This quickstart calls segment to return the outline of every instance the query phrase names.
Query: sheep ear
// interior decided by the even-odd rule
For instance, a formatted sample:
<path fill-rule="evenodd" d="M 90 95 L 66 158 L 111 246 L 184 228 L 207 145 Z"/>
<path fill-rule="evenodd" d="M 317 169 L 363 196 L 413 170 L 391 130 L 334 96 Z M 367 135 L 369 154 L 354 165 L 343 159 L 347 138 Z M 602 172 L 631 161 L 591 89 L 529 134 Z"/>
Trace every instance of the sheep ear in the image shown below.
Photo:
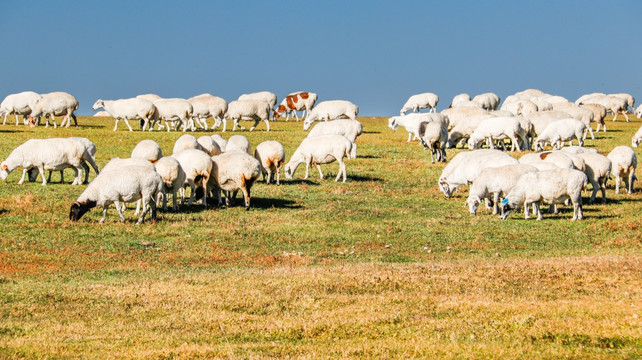
<path fill-rule="evenodd" d="M 2 170 L 8 170 L 8 166 L 6 164 L 1 166 Z"/>

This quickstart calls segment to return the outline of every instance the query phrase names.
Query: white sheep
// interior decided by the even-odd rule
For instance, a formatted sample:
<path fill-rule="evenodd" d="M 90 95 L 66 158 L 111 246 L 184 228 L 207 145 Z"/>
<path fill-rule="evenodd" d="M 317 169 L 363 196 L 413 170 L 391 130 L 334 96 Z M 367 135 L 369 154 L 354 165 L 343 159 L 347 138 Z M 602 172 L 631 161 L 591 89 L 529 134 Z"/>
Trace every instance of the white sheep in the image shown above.
<path fill-rule="evenodd" d="M 535 150 L 543 150 L 545 142 L 551 143 L 555 149 L 560 149 L 563 145 L 563 141 L 569 141 L 570 146 L 572 139 L 577 139 L 579 146 L 583 146 L 583 141 L 582 136 L 587 126 L 581 121 L 574 118 L 568 118 L 554 121 L 547 125 L 545 129 L 539 134 L 533 145 Z"/>
<path fill-rule="evenodd" d="M 527 140 L 526 135 L 519 121 L 513 117 L 492 117 L 481 121 L 468 140 L 468 145 L 471 150 L 479 147 L 484 139 L 486 140 L 492 150 L 494 147 L 494 141 L 497 140 L 510 139 L 512 143 L 511 151 L 521 151 L 522 147 L 526 147 Z M 518 138 L 522 140 L 521 146 Z"/>
<path fill-rule="evenodd" d="M 316 165 L 320 176 L 320 180 L 324 178 L 320 165 L 330 163 L 336 160 L 339 164 L 339 171 L 334 181 L 338 181 L 343 174 L 343 182 L 346 182 L 346 167 L 343 161 L 343 157 L 346 156 L 350 159 L 356 158 L 356 153 L 354 150 L 353 143 L 348 139 L 341 135 L 325 135 L 321 136 L 304 139 L 295 151 L 290 160 L 285 166 L 285 177 L 291 180 L 297 168 L 301 163 L 306 163 L 306 171 L 304 179 L 309 178 L 309 169 L 310 165 Z"/>
<path fill-rule="evenodd" d="M 492 167 L 483 169 L 471 185 L 466 203 L 469 207 L 470 214 L 475 215 L 482 200 L 489 199 L 492 194 L 493 200 L 492 214 L 495 215 L 499 213 L 499 200 L 501 196 L 506 196 L 515 185 L 520 177 L 525 173 L 538 171 L 538 168 L 531 165 L 519 164 L 515 165 L 509 165 L 497 167 Z"/>
<path fill-rule="evenodd" d="M 561 149 L 562 152 L 566 153 L 575 154 L 579 154 L 588 152 L 597 153 L 597 149 L 587 148 L 579 146 L 569 146 Z"/>
<path fill-rule="evenodd" d="M 55 116 L 64 116 L 60 126 L 69 127 L 71 119 L 72 117 L 77 127 L 77 119 L 74 113 L 74 111 L 78 109 L 79 104 L 75 97 L 65 92 L 53 92 L 51 93 L 41 94 L 41 97 L 36 99 L 30 104 L 31 112 L 29 116 L 29 123 L 31 127 L 35 126 L 37 119 L 44 115 L 47 120 L 46 126 L 48 126 L 49 122 L 48 118 L 51 117 L 55 129 L 56 126 Z"/>
<path fill-rule="evenodd" d="M 421 123 L 426 121 L 431 122 L 440 122 L 444 127 L 448 127 L 448 118 L 441 114 L 412 113 L 411 114 L 399 116 L 394 116 L 389 119 L 389 128 L 396 131 L 399 126 L 403 126 L 408 132 L 408 143 L 411 139 L 415 139 L 419 138 L 418 130 Z"/>
<path fill-rule="evenodd" d="M 159 122 L 159 128 L 164 127 L 160 123 L 160 121 L 164 121 L 168 132 L 173 128 L 179 129 L 177 128 L 182 125 L 183 131 L 186 131 L 189 127 L 191 131 L 195 130 L 192 120 L 191 120 L 193 112 L 193 107 L 187 100 L 179 98 L 166 98 L 157 100 L 152 104 L 157 108 L 152 119 L 154 124 Z M 151 131 L 153 127 L 153 123 L 149 129 Z"/>
<path fill-rule="evenodd" d="M 226 191 L 226 206 L 231 206 L 231 200 L 234 200 L 239 190 L 243 193 L 245 209 L 249 211 L 251 196 L 251 187 L 261 174 L 261 165 L 259 161 L 253 157 L 243 152 L 238 151 L 228 152 L 210 158 L 213 163 L 212 173 L 208 187 L 217 193 L 218 205 L 222 204 L 220 193 L 222 191 Z"/>
<path fill-rule="evenodd" d="M 96 173 L 97 174 L 100 172 L 95 162 L 96 161 L 95 156 L 97 150 L 96 145 L 87 138 L 79 137 L 69 137 L 69 139 L 76 141 L 80 146 L 84 147 L 93 160 L 90 164 Z M 28 170 L 29 181 L 32 182 L 37 178 L 38 173 L 38 169 L 34 167 Z M 90 170 L 88 165 L 84 161 L 81 163 L 82 169 L 83 167 L 85 177 L 83 183 L 88 183 L 89 173 Z M 64 170 L 60 170 L 60 176 L 61 178 L 60 183 L 64 183 Z M 51 182 L 52 171 L 50 169 L 49 172 L 47 182 Z M 72 167 L 71 165 L 68 167 Z"/>
<path fill-rule="evenodd" d="M 243 94 L 239 96 L 238 100 L 258 100 L 263 101 L 267 103 L 271 111 L 273 110 L 277 102 L 277 97 L 274 93 L 267 91 L 258 92 L 247 94 Z"/>
<path fill-rule="evenodd" d="M 198 95 L 186 100 L 192 105 L 193 109 L 192 118 L 195 118 L 203 129 L 207 129 L 208 125 L 206 119 L 211 116 L 215 122 L 212 127 L 212 129 L 216 128 L 222 122 L 222 118 L 227 110 L 228 104 L 224 99 L 207 93 Z"/>
<path fill-rule="evenodd" d="M 636 148 L 639 146 L 640 142 L 642 142 L 642 125 L 636 132 L 632 138 L 632 146 Z"/>
<path fill-rule="evenodd" d="M 590 110 L 594 115 L 594 120 L 597 124 L 596 132 L 600 132 L 599 131 L 601 127 L 605 133 L 606 131 L 606 125 L 604 119 L 607 113 L 606 109 L 603 105 L 597 104 L 583 104 L 578 107 Z"/>
<path fill-rule="evenodd" d="M 233 132 L 238 127 L 243 130 L 244 128 L 239 125 L 239 120 L 253 120 L 255 121 L 253 125 L 250 129 L 250 131 L 254 130 L 261 120 L 265 122 L 268 131 L 270 130 L 269 117 L 271 110 L 271 108 L 268 103 L 262 100 L 238 100 L 229 102 L 227 111 L 224 116 L 223 127 L 223 132 L 226 131 L 227 120 L 233 120 Z"/>
<path fill-rule="evenodd" d="M 487 110 L 497 110 L 500 102 L 500 98 L 495 93 L 487 93 L 480 94 L 474 97 L 472 101 L 477 103 L 483 108 Z"/>
<path fill-rule="evenodd" d="M 642 103 L 635 111 L 635 113 L 636 117 L 641 118 L 642 118 Z"/>
<path fill-rule="evenodd" d="M 19 167 L 23 167 L 23 174 L 18 184 L 23 184 L 26 175 L 29 169 L 34 167 L 37 168 L 42 179 L 42 186 L 46 185 L 47 181 L 44 175 L 44 170 L 60 171 L 72 166 L 77 173 L 72 185 L 78 185 L 82 183 L 81 178 L 83 171 L 82 162 L 89 162 L 98 174 L 98 168 L 95 163 L 92 155 L 90 155 L 85 145 L 72 139 L 56 138 L 49 139 L 32 139 L 27 141 L 16 148 L 12 152 L 0 166 L 0 178 L 5 180 L 11 171 Z"/>
<path fill-rule="evenodd" d="M 276 173 L 276 184 L 280 186 L 280 169 L 284 164 L 286 156 L 284 146 L 277 141 L 264 141 L 256 146 L 254 153 L 254 157 L 260 162 L 263 179 L 268 184 L 273 181 L 274 173 Z M 267 174 L 267 180 L 265 179 Z"/>
<path fill-rule="evenodd" d="M 362 134 L 363 130 L 363 126 L 359 121 L 348 119 L 339 119 L 331 121 L 318 123 L 309 132 L 307 137 L 314 137 L 322 135 L 342 135 L 348 138 L 351 142 L 355 143 L 358 136 Z"/>
<path fill-rule="evenodd" d="M 341 100 L 331 100 L 329 101 L 324 101 L 315 106 L 308 114 L 304 122 L 303 130 L 308 130 L 312 124 L 314 122 L 318 120 L 326 120 L 324 121 L 333 120 L 344 116 L 356 121 L 359 110 L 358 106 L 349 101 Z"/>
<path fill-rule="evenodd" d="M 163 196 L 163 210 L 167 212 L 167 198 L 171 192 L 173 198 L 173 204 L 172 208 L 174 212 L 178 210 L 177 201 L 177 192 L 182 188 L 186 181 L 186 174 L 177 159 L 168 156 L 160 158 L 155 164 L 155 171 L 161 176 L 164 186 L 165 192 Z"/>
<path fill-rule="evenodd" d="M 430 150 L 432 164 L 436 161 L 446 162 L 446 152 L 445 150 L 448 139 L 448 133 L 445 127 L 439 122 L 422 122 L 419 127 L 418 134 L 421 142 L 424 146 L 424 148 Z"/>
<path fill-rule="evenodd" d="M 487 113 L 476 115 L 458 121 L 456 126 L 451 129 L 448 135 L 448 139 L 447 148 L 454 148 L 460 141 L 465 140 L 467 141 L 478 126 L 484 120 L 494 117 L 494 115 Z"/>
<path fill-rule="evenodd" d="M 201 150 L 205 151 L 207 153 L 211 156 L 217 155 L 223 152 L 222 151 L 222 150 L 212 137 L 210 136 L 205 135 L 198 138 L 197 141 L 201 148 Z"/>
<path fill-rule="evenodd" d="M 143 99 L 152 102 L 152 103 L 157 100 L 162 99 L 162 97 L 156 94 L 140 94 L 142 95 L 137 95 L 136 98 Z"/>
<path fill-rule="evenodd" d="M 509 111 L 517 115 L 521 115 L 527 117 L 530 113 L 538 111 L 538 108 L 536 104 L 529 100 L 515 100 L 517 101 L 507 102 L 505 101 L 502 105 L 500 109 Z"/>
<path fill-rule="evenodd" d="M 553 105 L 550 103 L 546 101 L 541 98 L 536 97 L 534 98 L 530 98 L 529 100 L 534 103 L 537 107 L 538 111 L 549 111 L 554 109 Z"/>
<path fill-rule="evenodd" d="M 143 131 L 149 123 L 156 111 L 155 105 L 146 99 L 132 98 L 130 99 L 108 100 L 98 99 L 92 107 L 94 111 L 102 108 L 115 118 L 115 126 L 113 131 L 116 131 L 119 120 L 123 119 L 130 131 L 133 131 L 127 120 L 143 120 Z"/>
<path fill-rule="evenodd" d="M 245 152 L 248 154 L 252 153 L 252 149 L 249 140 L 245 136 L 241 135 L 233 135 L 227 140 L 224 152 L 238 151 Z"/>
<path fill-rule="evenodd" d="M 479 107 L 460 107 L 452 108 L 441 110 L 441 114 L 447 116 L 449 120 L 448 130 L 450 130 L 456 126 L 459 122 L 476 115 L 488 114 L 487 111 Z"/>
<path fill-rule="evenodd" d="M 134 148 L 130 156 L 132 158 L 141 158 L 146 160 L 152 163 L 156 163 L 159 159 L 163 157 L 162 151 L 160 147 L 156 142 L 152 140 L 147 139 L 139 142 Z"/>
<path fill-rule="evenodd" d="M 473 108 L 482 109 L 486 111 L 478 102 L 476 102 L 469 100 L 467 101 L 461 100 L 456 103 L 457 104 L 451 105 L 450 109 L 451 108 Z"/>
<path fill-rule="evenodd" d="M 284 98 L 279 106 L 274 113 L 274 119 L 277 119 L 281 114 L 285 113 L 287 122 L 289 120 L 290 112 L 293 112 L 297 121 L 299 121 L 297 111 L 303 111 L 303 116 L 309 113 L 318 99 L 318 95 L 311 92 L 300 91 L 298 92 L 290 93 Z"/>
<path fill-rule="evenodd" d="M 112 171 L 117 170 L 121 168 L 129 166 L 133 166 L 144 167 L 150 169 L 155 169 L 154 164 L 146 159 L 134 157 L 128 158 L 122 158 L 116 157 L 111 159 L 103 168 L 103 171 Z M 140 198 L 136 203 L 136 208 L 135 215 L 139 214 L 142 202 Z M 124 202 L 122 205 L 122 212 L 126 208 Z"/>
<path fill-rule="evenodd" d="M 155 199 L 158 194 L 163 194 L 164 190 L 162 178 L 154 169 L 138 166 L 126 166 L 110 171 L 103 171 L 89 184 L 85 190 L 71 206 L 69 220 L 76 222 L 90 209 L 96 206 L 103 206 L 103 213 L 100 223 L 104 222 L 109 204 L 114 203 L 119 215 L 121 222 L 125 223 L 121 203 L 133 202 L 140 199 L 145 205 L 137 223 L 141 225 L 150 207 L 152 221 L 156 222 L 156 206 Z"/>
<path fill-rule="evenodd" d="M 201 146 L 193 135 L 188 134 L 184 134 L 177 139 L 173 148 L 172 154 L 175 154 L 181 151 L 188 149 L 194 149 L 203 150 Z"/>
<path fill-rule="evenodd" d="M 533 205 L 535 214 L 538 221 L 543 219 L 539 203 L 544 202 L 554 205 L 570 200 L 574 206 L 573 221 L 583 219 L 581 191 L 588 182 L 587 176 L 583 172 L 573 169 L 559 169 L 546 171 L 530 172 L 525 174 L 520 177 L 514 187 L 511 189 L 502 202 L 502 213 L 501 218 L 504 220 L 508 217 L 512 209 L 520 209 L 523 205 L 525 212 L 525 219 L 529 219 L 529 205 Z"/>
<path fill-rule="evenodd" d="M 446 198 L 450 198 L 455 190 L 460 186 L 472 183 L 483 169 L 489 167 L 497 167 L 507 165 L 518 164 L 517 160 L 509 155 L 498 150 L 486 149 L 481 149 L 467 152 L 461 152 L 451 159 L 442 172 L 438 180 L 438 184 L 440 189 L 444 194 Z"/>
<path fill-rule="evenodd" d="M 572 158 L 567 153 L 558 151 L 548 151 L 546 152 L 536 153 L 532 153 L 526 154 L 520 157 L 519 162 L 520 164 L 536 165 L 539 163 L 544 162 L 553 164 L 559 168 L 572 169 L 576 168 Z"/>
<path fill-rule="evenodd" d="M 217 144 L 221 150 L 221 151 L 225 151 L 227 143 L 227 139 L 226 141 L 221 135 L 217 134 L 215 134 L 211 135 L 212 138 Z"/>
<path fill-rule="evenodd" d="M 620 97 L 615 96 L 603 95 L 595 95 L 595 96 L 584 99 L 581 102 L 579 98 L 576 102 L 577 105 L 588 104 L 598 104 L 603 106 L 614 115 L 613 121 L 615 121 L 620 113 L 624 114 L 628 122 L 629 121 L 628 110 L 628 101 Z"/>
<path fill-rule="evenodd" d="M 96 112 L 93 116 L 96 117 L 113 117 L 110 113 L 104 110 Z"/>
<path fill-rule="evenodd" d="M 405 115 L 408 111 L 419 112 L 419 109 L 430 108 L 430 112 L 436 112 L 436 105 L 438 104 L 439 98 L 436 94 L 432 93 L 420 93 L 422 94 L 411 95 L 403 106 L 400 111 L 400 115 Z"/>
<path fill-rule="evenodd" d="M 453 97 L 450 108 L 451 107 L 456 107 L 461 103 L 465 103 L 471 101 L 471 98 L 469 94 L 465 93 L 461 93 Z"/>
<path fill-rule="evenodd" d="M 617 146 L 606 156 L 611 162 L 612 166 L 611 171 L 615 177 L 616 187 L 616 194 L 619 194 L 621 178 L 623 180 L 628 194 L 632 194 L 633 188 L 633 184 L 636 178 L 635 173 L 637 165 L 637 157 L 634 151 L 629 146 Z"/>
<path fill-rule="evenodd" d="M 3 125 L 7 124 L 6 123 L 7 115 L 13 114 L 15 115 L 16 125 L 19 125 L 18 119 L 18 115 L 23 115 L 24 118 L 31 113 L 31 109 L 30 105 L 42 96 L 32 91 L 26 91 L 20 93 L 7 95 L 0 105 L 0 116 L 4 115 Z M 26 124 L 26 118 L 25 121 Z"/>
<path fill-rule="evenodd" d="M 614 94 L 608 94 L 608 96 L 610 96 L 620 98 L 626 101 L 627 105 L 627 109 L 628 111 L 628 106 L 629 108 L 630 106 L 631 110 L 635 109 L 635 99 L 631 94 L 625 93 L 616 93 Z"/>
<path fill-rule="evenodd" d="M 558 109 L 583 122 L 586 126 L 587 130 L 590 134 L 592 139 L 596 139 L 595 138 L 593 131 L 591 127 L 591 123 L 595 121 L 594 115 L 592 111 L 588 109 L 572 104 L 567 105 L 567 106 L 559 108 Z M 586 137 L 586 131 L 583 136 L 584 140 Z"/>
<path fill-rule="evenodd" d="M 610 160 L 605 156 L 597 153 L 589 152 L 583 152 L 575 155 L 581 157 L 585 163 L 585 169 L 584 171 L 588 178 L 588 180 L 591 184 L 593 189 L 589 203 L 593 203 L 599 190 L 601 190 L 602 198 L 602 202 L 606 204 L 606 183 L 610 175 L 612 165 Z"/>
<path fill-rule="evenodd" d="M 208 189 L 207 184 L 212 172 L 212 161 L 210 156 L 203 151 L 195 149 L 187 149 L 171 155 L 174 158 L 179 162 L 186 176 L 186 180 L 185 184 L 190 186 L 191 192 L 188 204 L 191 206 L 195 199 L 196 195 L 196 189 L 197 185 L 202 185 L 204 192 L 202 202 L 205 207 L 207 207 L 207 198 L 206 194 Z M 182 202 L 184 202 L 184 193 L 182 188 Z"/>

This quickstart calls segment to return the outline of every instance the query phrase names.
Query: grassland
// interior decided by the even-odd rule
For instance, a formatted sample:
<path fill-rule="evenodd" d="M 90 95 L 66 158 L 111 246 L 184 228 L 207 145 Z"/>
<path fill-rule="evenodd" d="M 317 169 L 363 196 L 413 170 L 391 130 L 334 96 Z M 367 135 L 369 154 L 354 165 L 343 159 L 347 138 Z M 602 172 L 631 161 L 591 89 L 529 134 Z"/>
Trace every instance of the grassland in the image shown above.
<path fill-rule="evenodd" d="M 358 139 L 359 158 L 347 162 L 348 183 L 320 180 L 315 171 L 309 180 L 302 180 L 303 169 L 277 187 L 260 183 L 253 188 L 253 208 L 246 212 L 242 206 L 206 210 L 199 206 L 184 207 L 177 213 L 160 213 L 159 223 L 136 226 L 132 210 L 126 213 L 127 224 L 121 224 L 112 208 L 104 225 L 98 224 L 99 210 L 90 211 L 79 223 L 68 222 L 69 206 L 85 187 L 54 183 L 44 187 L 37 183 L 18 185 L 19 170 L 0 186 L 0 358 L 57 359 L 141 358 L 146 359 L 242 358 L 635 358 L 642 356 L 642 272 L 641 229 L 642 192 L 615 195 L 611 181 L 606 204 L 584 205 L 585 221 L 571 222 L 572 210 L 565 207 L 559 215 L 545 214 L 545 221 L 526 220 L 514 213 L 506 222 L 482 210 L 478 216 L 470 216 L 464 206 L 465 190 L 446 200 L 435 185 L 444 164 L 430 164 L 430 156 L 415 144 L 406 144 L 406 131 L 390 131 L 385 118 L 361 118 L 366 132 Z M 84 136 L 96 142 L 99 167 L 113 157 L 127 157 L 137 142 L 150 137 L 168 153 L 181 133 L 112 131 L 113 119 L 79 117 L 79 128 L 55 129 L 0 126 L 0 158 L 4 160 L 14 147 L 30 138 Z M 254 145 L 269 138 L 282 142 L 290 155 L 305 135 L 299 122 L 276 122 L 272 131 L 243 132 Z M 586 143 L 605 154 L 616 145 L 627 144 L 642 122 L 637 118 L 629 123 L 608 121 L 609 131 Z M 337 175 L 337 163 L 323 167 L 327 176 Z"/>

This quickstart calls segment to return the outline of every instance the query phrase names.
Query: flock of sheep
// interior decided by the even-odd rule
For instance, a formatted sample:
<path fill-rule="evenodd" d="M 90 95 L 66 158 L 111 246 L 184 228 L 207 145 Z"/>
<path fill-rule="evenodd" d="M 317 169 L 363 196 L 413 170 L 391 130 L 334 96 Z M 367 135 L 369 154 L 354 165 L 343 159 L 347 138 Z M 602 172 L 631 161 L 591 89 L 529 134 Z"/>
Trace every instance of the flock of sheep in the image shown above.
<path fill-rule="evenodd" d="M 431 93 L 414 95 L 403 105 L 400 115 L 389 118 L 389 127 L 395 131 L 400 125 L 408 131 L 408 143 L 414 138 L 431 151 L 432 161 L 446 161 L 446 149 L 465 144 L 472 151 L 458 153 L 444 169 L 438 181 L 439 189 L 449 198 L 454 190 L 463 185 L 471 185 L 466 203 L 471 214 L 476 214 L 479 204 L 486 199 L 486 207 L 498 214 L 501 206 L 502 219 L 506 219 L 511 210 L 524 208 L 525 218 L 529 218 L 529 209 L 531 205 L 535 216 L 541 221 L 540 203 L 551 204 L 551 211 L 557 212 L 557 204 L 571 202 L 574 207 L 573 220 L 583 219 L 581 192 L 588 183 L 592 185 L 591 203 L 601 189 L 602 202 L 606 202 L 606 184 L 611 174 L 615 177 L 617 194 L 623 179 L 628 193 L 632 193 L 637 159 L 634 150 L 627 146 L 617 146 L 606 156 L 600 154 L 594 149 L 583 148 L 584 140 L 588 134 L 594 139 L 591 123 L 597 123 L 596 131 L 606 131 L 605 116 L 609 113 L 613 114 L 613 122 L 622 113 L 629 122 L 629 113 L 634 112 L 642 118 L 642 105 L 634 110 L 635 100 L 630 94 L 609 94 L 595 93 L 582 96 L 573 103 L 563 97 L 544 93 L 534 88 L 507 96 L 500 108 L 500 98 L 491 92 L 471 98 L 467 93 L 454 96 L 451 106 L 440 113 L 435 112 L 438 96 Z M 536 150 L 517 159 L 496 148 L 507 149 L 506 141 L 510 141 L 510 151 Z M 642 139 L 642 126 L 632 139 L 632 145 L 636 148 Z M 429 113 L 419 113 L 420 109 L 430 108 Z M 551 151 L 544 151 L 547 145 L 553 146 Z M 578 146 L 572 146 L 572 140 L 577 140 Z M 570 146 L 563 147 L 567 140 Z M 406 115 L 411 109 L 414 113 Z M 481 149 L 485 145 L 489 149 Z"/>

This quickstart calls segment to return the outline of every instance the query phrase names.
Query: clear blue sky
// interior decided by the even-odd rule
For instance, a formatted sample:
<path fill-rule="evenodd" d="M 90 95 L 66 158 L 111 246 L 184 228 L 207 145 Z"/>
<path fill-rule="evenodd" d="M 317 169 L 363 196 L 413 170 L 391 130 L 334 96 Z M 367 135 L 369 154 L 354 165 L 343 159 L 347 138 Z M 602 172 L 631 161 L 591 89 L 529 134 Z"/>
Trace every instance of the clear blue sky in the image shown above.
<path fill-rule="evenodd" d="M 642 1 L 303 1 L 18 1 L 2 0 L 0 5 L 3 60 L 0 64 L 0 98 L 12 93 L 28 90 L 39 92 L 66 91 L 77 97 L 80 103 L 79 114 L 92 114 L 91 106 L 96 99 L 124 98 L 151 92 L 166 97 L 188 97 L 206 92 L 231 100 L 246 92 L 270 90 L 280 98 L 292 91 L 307 90 L 319 93 L 319 100 L 346 99 L 359 105 L 361 115 L 396 115 L 408 96 L 422 92 L 434 92 L 440 96 L 439 110 L 446 108 L 454 95 L 465 91 L 471 95 L 491 91 L 503 97 L 530 87 L 574 99 L 587 92 L 630 92 L 642 103 L 642 26 L 639 22 Z"/>

